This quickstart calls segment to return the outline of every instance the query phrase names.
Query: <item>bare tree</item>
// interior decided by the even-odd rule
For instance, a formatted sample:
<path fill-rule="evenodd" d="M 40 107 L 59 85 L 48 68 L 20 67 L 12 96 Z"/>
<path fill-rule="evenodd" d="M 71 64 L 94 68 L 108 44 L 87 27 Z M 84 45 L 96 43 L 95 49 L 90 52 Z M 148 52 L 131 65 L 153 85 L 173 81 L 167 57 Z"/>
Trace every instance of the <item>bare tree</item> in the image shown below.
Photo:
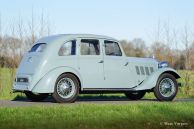
<path fill-rule="evenodd" d="M 133 45 L 132 42 L 128 42 L 127 40 L 121 40 L 120 42 L 124 51 L 127 57 L 128 56 L 135 56 L 135 50 Z"/>
<path fill-rule="evenodd" d="M 29 26 L 30 34 L 30 45 L 32 45 L 36 40 L 35 27 L 35 21 L 33 8 L 32 7 L 31 20 L 28 25 Z"/>
<path fill-rule="evenodd" d="M 192 42 L 190 34 L 191 34 L 191 32 L 189 28 L 191 28 L 187 25 L 185 25 L 183 30 L 182 39 L 182 44 L 183 44 L 185 48 L 184 53 L 185 51 L 185 67 L 186 71 L 184 76 L 185 86 L 185 93 L 188 95 L 190 92 L 191 81 L 191 77 L 193 73 L 188 70 L 191 70 L 191 49 L 190 47 Z"/>
<path fill-rule="evenodd" d="M 39 36 L 41 37 L 45 35 L 44 32 L 45 34 L 45 20 L 43 10 L 40 18 L 40 29 Z"/>
<path fill-rule="evenodd" d="M 20 41 L 18 49 L 19 53 L 19 60 L 21 60 L 21 58 L 24 53 L 26 47 L 25 40 L 25 36 L 27 35 L 23 35 L 27 32 L 26 31 L 24 27 L 24 23 L 22 18 L 21 17 L 20 15 L 19 18 L 17 25 L 17 34 Z"/>
<path fill-rule="evenodd" d="M 2 37 L 2 24 L 1 13 L 0 14 L 0 43 L 1 45 Z"/>
<path fill-rule="evenodd" d="M 2 43 L 3 38 L 2 33 L 2 23 L 1 12 L 0 15 L 0 50 L 2 50 L 3 42 Z M 2 53 L 0 51 L 0 57 Z"/>
<path fill-rule="evenodd" d="M 47 26 L 46 27 L 47 35 L 48 37 L 51 33 L 51 26 L 50 21 L 48 15 L 47 18 Z"/>
<path fill-rule="evenodd" d="M 49 36 L 51 32 L 51 26 L 48 15 L 46 18 L 44 13 L 43 10 L 40 18 L 40 20 L 39 35 L 38 36 L 39 38 L 45 36 Z"/>
<path fill-rule="evenodd" d="M 191 68 L 191 64 L 190 60 L 191 54 L 190 46 L 191 44 L 190 37 L 189 33 L 190 35 L 189 28 L 186 24 L 184 27 L 182 38 L 182 44 L 184 45 L 185 49 L 185 55 L 186 61 L 185 62 L 186 70 L 190 70 Z"/>
<path fill-rule="evenodd" d="M 1 23 L 2 25 L 1 18 L 1 12 L 0 14 L 0 50 L 2 50 L 2 28 Z M 2 72 L 1 63 L 2 63 L 1 58 L 1 52 L 0 55 L 0 93 L 2 89 L 2 77 L 1 76 Z"/>
<path fill-rule="evenodd" d="M 145 50 L 148 50 L 145 44 L 145 41 L 143 39 L 139 38 L 136 38 L 132 40 L 132 42 L 134 46 L 135 50 L 135 56 L 138 57 L 145 57 L 146 56 L 148 52 Z"/>

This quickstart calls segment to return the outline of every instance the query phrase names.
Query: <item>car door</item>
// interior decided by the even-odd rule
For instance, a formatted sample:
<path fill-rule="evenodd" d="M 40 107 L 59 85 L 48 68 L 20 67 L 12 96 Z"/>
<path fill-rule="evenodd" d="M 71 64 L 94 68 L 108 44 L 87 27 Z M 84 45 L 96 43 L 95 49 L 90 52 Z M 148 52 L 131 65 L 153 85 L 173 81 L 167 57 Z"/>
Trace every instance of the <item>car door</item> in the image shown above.
<path fill-rule="evenodd" d="M 103 67 L 103 59 L 102 46 L 99 40 L 98 39 L 86 38 L 80 38 L 79 41 L 79 52 L 80 52 L 78 61 L 79 63 L 79 70 L 82 77 L 82 87 L 84 90 L 91 89 L 99 88 L 103 87 L 104 80 Z"/>
<path fill-rule="evenodd" d="M 129 77 L 130 73 L 127 58 L 122 53 L 121 49 L 118 43 L 114 41 L 112 41 L 104 40 L 104 65 L 105 83 L 105 88 L 116 89 L 131 88 Z"/>

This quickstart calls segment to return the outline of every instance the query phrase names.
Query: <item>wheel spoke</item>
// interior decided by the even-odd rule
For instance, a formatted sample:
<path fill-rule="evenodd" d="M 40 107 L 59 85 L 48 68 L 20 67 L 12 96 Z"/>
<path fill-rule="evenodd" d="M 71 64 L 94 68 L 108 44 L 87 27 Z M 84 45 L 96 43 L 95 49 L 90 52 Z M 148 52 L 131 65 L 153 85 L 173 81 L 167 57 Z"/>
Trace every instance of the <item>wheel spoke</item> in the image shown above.
<path fill-rule="evenodd" d="M 57 92 L 60 97 L 64 98 L 68 98 L 72 96 L 74 94 L 75 90 L 75 85 L 73 81 L 74 80 L 72 80 L 69 78 L 65 78 L 67 77 L 63 78 L 60 80 L 59 81 L 57 85 Z"/>
<path fill-rule="evenodd" d="M 175 85 L 173 81 L 169 78 L 165 78 L 160 82 L 159 86 L 159 90 L 162 96 L 167 97 L 169 97 L 174 94 L 175 90 Z"/>

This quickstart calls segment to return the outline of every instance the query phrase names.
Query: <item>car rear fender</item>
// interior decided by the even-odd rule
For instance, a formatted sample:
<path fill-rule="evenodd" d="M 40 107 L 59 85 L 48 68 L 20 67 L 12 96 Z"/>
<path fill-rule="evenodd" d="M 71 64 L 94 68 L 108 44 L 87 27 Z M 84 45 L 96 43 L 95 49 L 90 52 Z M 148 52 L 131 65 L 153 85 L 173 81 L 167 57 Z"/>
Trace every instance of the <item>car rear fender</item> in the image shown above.
<path fill-rule="evenodd" d="M 66 73 L 71 73 L 75 75 L 79 80 L 81 85 L 82 79 L 78 71 L 70 67 L 58 67 L 56 68 L 55 68 L 51 70 L 40 79 L 32 89 L 32 92 L 37 93 L 53 93 L 54 91 L 54 87 L 57 79 L 61 74 Z"/>

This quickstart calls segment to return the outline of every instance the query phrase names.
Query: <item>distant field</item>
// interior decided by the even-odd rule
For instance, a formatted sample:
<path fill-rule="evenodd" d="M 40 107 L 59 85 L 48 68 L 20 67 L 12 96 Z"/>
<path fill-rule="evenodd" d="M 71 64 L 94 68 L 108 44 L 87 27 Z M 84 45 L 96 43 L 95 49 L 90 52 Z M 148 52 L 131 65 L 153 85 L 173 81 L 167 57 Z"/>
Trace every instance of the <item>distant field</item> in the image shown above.
<path fill-rule="evenodd" d="M 1 68 L 0 69 L 0 99 L 9 99 L 7 100 L 13 99 L 17 97 L 24 96 L 24 94 L 20 93 L 11 93 L 12 85 L 14 79 L 15 73 L 15 69 Z M 194 98 L 194 71 L 177 71 L 181 74 L 182 78 L 178 80 L 178 81 L 182 83 L 183 86 L 180 88 L 178 93 L 177 98 Z M 190 76 L 189 85 L 189 90 L 189 94 L 185 94 L 186 88 L 188 88 L 188 87 L 185 87 L 185 82 L 186 72 L 188 72 Z M 99 96 L 113 96 L 113 97 L 118 96 L 124 97 L 124 95 L 122 94 L 114 94 L 108 95 L 104 94 Z M 150 94 L 146 94 L 144 98 L 155 98 L 153 94 L 154 93 L 148 93 Z M 94 95 L 86 95 L 89 96 L 96 96 Z M 100 95 L 96 95 L 98 96 Z"/>

